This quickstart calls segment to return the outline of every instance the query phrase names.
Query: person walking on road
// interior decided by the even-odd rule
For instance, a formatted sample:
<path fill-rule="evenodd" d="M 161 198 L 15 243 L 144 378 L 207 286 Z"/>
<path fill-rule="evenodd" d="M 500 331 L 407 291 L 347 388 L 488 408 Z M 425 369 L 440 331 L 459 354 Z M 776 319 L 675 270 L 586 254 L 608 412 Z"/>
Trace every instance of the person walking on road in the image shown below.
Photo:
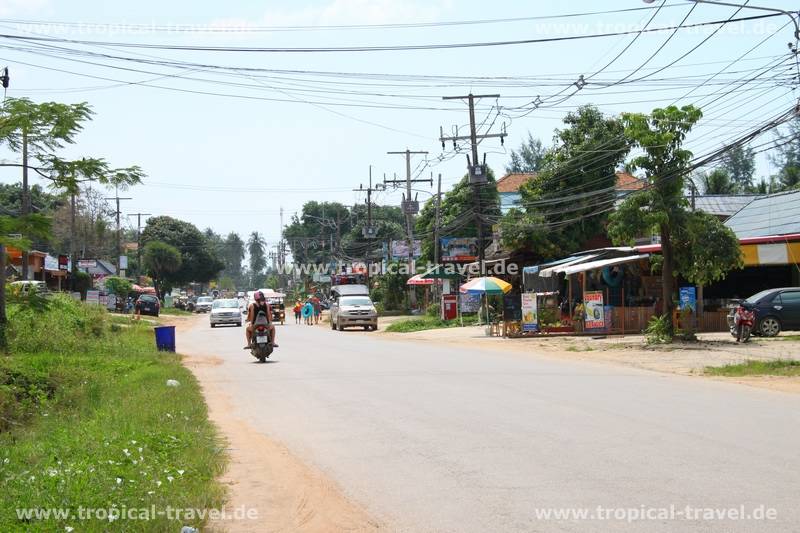
<path fill-rule="evenodd" d="M 293 308 L 293 310 L 295 317 L 295 321 L 296 325 L 301 323 L 301 319 L 302 305 L 300 301 L 301 300 L 296 300 L 296 302 Z"/>
<path fill-rule="evenodd" d="M 306 301 L 303 307 L 302 315 L 307 325 L 313 325 L 313 306 L 310 301 Z"/>
<path fill-rule="evenodd" d="M 320 319 L 321 313 L 321 301 L 316 295 L 312 297 L 311 302 L 313 308 L 313 312 L 314 324 L 318 324 Z"/>

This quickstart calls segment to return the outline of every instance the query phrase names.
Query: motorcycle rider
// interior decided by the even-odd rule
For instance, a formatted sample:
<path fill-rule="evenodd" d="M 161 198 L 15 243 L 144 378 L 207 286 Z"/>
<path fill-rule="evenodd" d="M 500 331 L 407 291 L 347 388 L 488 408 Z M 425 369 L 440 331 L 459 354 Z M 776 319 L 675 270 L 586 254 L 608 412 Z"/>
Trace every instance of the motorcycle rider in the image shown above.
<path fill-rule="evenodd" d="M 249 349 L 251 345 L 252 334 L 254 327 L 254 323 L 260 311 L 263 311 L 268 322 L 268 327 L 274 348 L 279 347 L 275 341 L 275 328 L 272 322 L 272 313 L 271 306 L 267 302 L 264 295 L 261 291 L 256 291 L 253 296 L 254 301 L 248 306 L 247 317 L 246 337 L 247 343 L 245 349 Z"/>

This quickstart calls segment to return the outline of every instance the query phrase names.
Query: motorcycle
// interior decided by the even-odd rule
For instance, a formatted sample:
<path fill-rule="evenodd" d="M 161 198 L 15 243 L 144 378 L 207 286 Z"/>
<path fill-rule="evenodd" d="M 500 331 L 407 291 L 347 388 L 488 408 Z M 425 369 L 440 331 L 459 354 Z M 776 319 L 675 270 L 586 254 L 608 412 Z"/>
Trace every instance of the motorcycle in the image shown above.
<path fill-rule="evenodd" d="M 253 330 L 251 338 L 250 348 L 251 354 L 263 363 L 269 357 L 273 350 L 273 339 L 272 339 L 268 321 L 264 312 L 260 310 L 253 324 Z"/>
<path fill-rule="evenodd" d="M 755 314 L 753 310 L 749 309 L 747 305 L 742 303 L 737 306 L 733 312 L 733 321 L 730 331 L 733 337 L 736 338 L 736 342 L 746 342 L 749 340 L 755 320 Z"/>

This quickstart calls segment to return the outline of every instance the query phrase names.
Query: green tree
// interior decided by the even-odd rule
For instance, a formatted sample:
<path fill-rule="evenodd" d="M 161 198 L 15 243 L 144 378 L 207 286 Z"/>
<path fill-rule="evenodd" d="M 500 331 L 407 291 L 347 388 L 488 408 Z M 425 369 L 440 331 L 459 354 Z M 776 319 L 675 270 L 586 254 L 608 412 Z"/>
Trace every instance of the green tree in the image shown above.
<path fill-rule="evenodd" d="M 533 173 L 539 171 L 543 165 L 546 152 L 541 140 L 533 138 L 532 134 L 528 133 L 528 137 L 526 141 L 521 144 L 518 150 L 512 150 L 510 156 L 510 161 L 506 167 L 506 173 Z"/>
<path fill-rule="evenodd" d="M 284 231 L 284 238 L 288 241 L 295 263 L 320 264 L 327 264 L 340 254 L 343 238 L 352 230 L 354 221 L 347 206 L 337 202 L 323 202 L 311 201 L 304 204 L 300 215 L 294 215 Z"/>
<path fill-rule="evenodd" d="M 132 282 L 125 278 L 115 276 L 111 276 L 105 279 L 105 286 L 107 291 L 119 297 L 127 297 L 128 293 L 132 290 Z"/>
<path fill-rule="evenodd" d="M 149 240 L 145 246 L 142 261 L 144 267 L 148 274 L 153 280 L 155 288 L 159 298 L 163 298 L 163 292 L 166 284 L 171 286 L 171 284 L 180 280 L 174 276 L 180 271 L 182 263 L 182 254 L 177 248 L 167 243 L 155 240 Z"/>
<path fill-rule="evenodd" d="M 469 178 L 466 174 L 451 190 L 444 193 L 441 203 L 439 237 L 477 237 L 477 226 L 475 214 L 476 204 L 475 200 L 476 190 L 480 200 L 482 216 L 480 220 L 482 225 L 484 238 L 488 239 L 492 234 L 492 225 L 500 216 L 499 197 L 494 172 L 488 168 L 487 175 L 487 182 L 477 188 L 469 183 Z M 432 261 L 434 248 L 433 238 L 435 223 L 435 198 L 431 198 L 424 205 L 416 221 L 415 235 L 422 241 L 422 257 Z"/>
<path fill-rule="evenodd" d="M 700 176 L 704 194 L 711 195 L 719 195 L 734 194 L 739 191 L 737 184 L 733 182 L 727 170 L 723 168 L 717 168 L 710 172 L 704 173 Z"/>
<path fill-rule="evenodd" d="M 221 260 L 210 247 L 203 233 L 191 223 L 167 216 L 151 217 L 142 233 L 141 243 L 145 246 L 152 241 L 160 241 L 177 248 L 180 253 L 181 259 L 180 269 L 170 274 L 170 280 L 176 284 L 184 284 L 192 282 L 206 283 L 215 278 L 224 266 Z"/>
<path fill-rule="evenodd" d="M 615 242 L 631 244 L 635 238 L 657 231 L 661 239 L 660 265 L 662 280 L 662 297 L 664 314 L 669 317 L 667 334 L 671 338 L 674 334 L 672 319 L 675 276 L 680 275 L 691 283 L 704 284 L 719 279 L 732 269 L 741 267 L 742 261 L 738 241 L 733 233 L 714 217 L 688 210 L 688 204 L 683 194 L 685 175 L 689 172 L 692 153 L 682 147 L 682 143 L 694 124 L 702 117 L 701 111 L 693 106 L 676 107 L 670 106 L 664 109 L 654 109 L 650 116 L 642 114 L 624 114 L 625 133 L 643 153 L 632 160 L 630 166 L 634 169 L 643 170 L 649 186 L 645 189 L 629 196 L 610 217 L 609 234 Z"/>
<path fill-rule="evenodd" d="M 721 166 L 727 173 L 733 186 L 733 190 L 738 193 L 748 192 L 753 190 L 753 177 L 755 170 L 755 156 L 752 148 L 744 148 L 737 144 L 724 154 L 721 161 Z"/>
<path fill-rule="evenodd" d="M 772 188 L 771 192 L 778 192 L 782 190 L 797 188 L 800 184 L 800 118 L 796 118 L 788 124 L 788 132 L 778 132 L 774 153 L 771 157 L 771 161 L 779 170 L 773 183 L 777 186 Z"/>
<path fill-rule="evenodd" d="M 251 286 L 257 288 L 262 284 L 264 271 L 267 263 L 266 258 L 266 242 L 262 235 L 256 231 L 250 234 L 247 243 L 247 247 L 249 258 L 250 280 Z"/>
<path fill-rule="evenodd" d="M 245 256 L 245 243 L 236 232 L 230 232 L 226 237 L 223 244 L 221 257 L 224 264 L 223 275 L 231 279 L 236 286 L 243 285 L 242 263 Z"/>
<path fill-rule="evenodd" d="M 48 192 L 38 184 L 34 184 L 30 188 L 29 192 L 31 200 L 31 204 L 32 212 L 45 215 L 51 215 L 60 207 L 66 205 L 66 200 L 63 194 L 53 194 Z M 17 215 L 22 213 L 22 208 L 23 196 L 21 183 L 12 183 L 10 184 L 0 184 L 0 213 L 10 215 Z"/>
<path fill-rule="evenodd" d="M 630 150 L 630 143 L 624 134 L 624 126 L 619 119 L 604 116 L 594 105 L 581 106 L 575 113 L 569 113 L 563 121 L 566 127 L 555 132 L 555 145 L 545 154 L 541 169 L 536 176 L 524 184 L 520 189 L 522 209 L 507 214 L 501 225 L 503 243 L 511 248 L 533 250 L 544 258 L 567 254 L 580 249 L 588 239 L 602 232 L 607 218 L 607 213 L 615 200 L 616 171 Z"/>

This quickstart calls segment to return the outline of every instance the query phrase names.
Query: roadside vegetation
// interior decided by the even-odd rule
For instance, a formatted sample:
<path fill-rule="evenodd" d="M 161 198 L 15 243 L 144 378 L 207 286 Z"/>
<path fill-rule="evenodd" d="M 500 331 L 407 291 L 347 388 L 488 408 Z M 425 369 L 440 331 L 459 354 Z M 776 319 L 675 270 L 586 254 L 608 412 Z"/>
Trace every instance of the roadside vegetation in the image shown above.
<path fill-rule="evenodd" d="M 200 517 L 170 522 L 166 516 L 157 516 L 150 520 L 79 520 L 75 518 L 19 519 L 16 509 L 70 509 L 77 514 L 78 507 L 108 510 L 150 508 L 221 509 L 224 493 L 216 478 L 224 468 L 223 448 L 207 416 L 206 407 L 193 375 L 181 364 L 177 355 L 155 351 L 151 325 L 131 322 L 127 328 L 112 323 L 104 309 L 79 303 L 60 295 L 48 302 L 13 303 L 9 308 L 8 336 L 10 355 L 0 357 L 0 478 L 4 483 L 0 496 L 0 531 L 46 530 L 51 531 L 178 531 L 183 525 L 204 526 Z M 178 386 L 167 386 L 167 380 L 177 380 Z"/>
<path fill-rule="evenodd" d="M 177 316 L 190 316 L 193 314 L 192 312 L 172 307 L 162 307 L 160 310 L 160 314 L 164 315 Z"/>
<path fill-rule="evenodd" d="M 751 360 L 744 363 L 719 367 L 706 367 L 704 370 L 705 374 L 710 375 L 736 377 L 761 375 L 784 376 L 800 376 L 800 361 L 792 360 L 756 361 Z"/>
<path fill-rule="evenodd" d="M 386 332 L 394 332 L 405 333 L 433 329 L 449 328 L 462 326 L 462 321 L 457 319 L 445 321 L 437 317 L 427 316 L 419 316 L 395 322 L 386 328 Z M 477 316 L 463 317 L 463 326 L 472 326 L 478 324 L 478 320 Z"/>

